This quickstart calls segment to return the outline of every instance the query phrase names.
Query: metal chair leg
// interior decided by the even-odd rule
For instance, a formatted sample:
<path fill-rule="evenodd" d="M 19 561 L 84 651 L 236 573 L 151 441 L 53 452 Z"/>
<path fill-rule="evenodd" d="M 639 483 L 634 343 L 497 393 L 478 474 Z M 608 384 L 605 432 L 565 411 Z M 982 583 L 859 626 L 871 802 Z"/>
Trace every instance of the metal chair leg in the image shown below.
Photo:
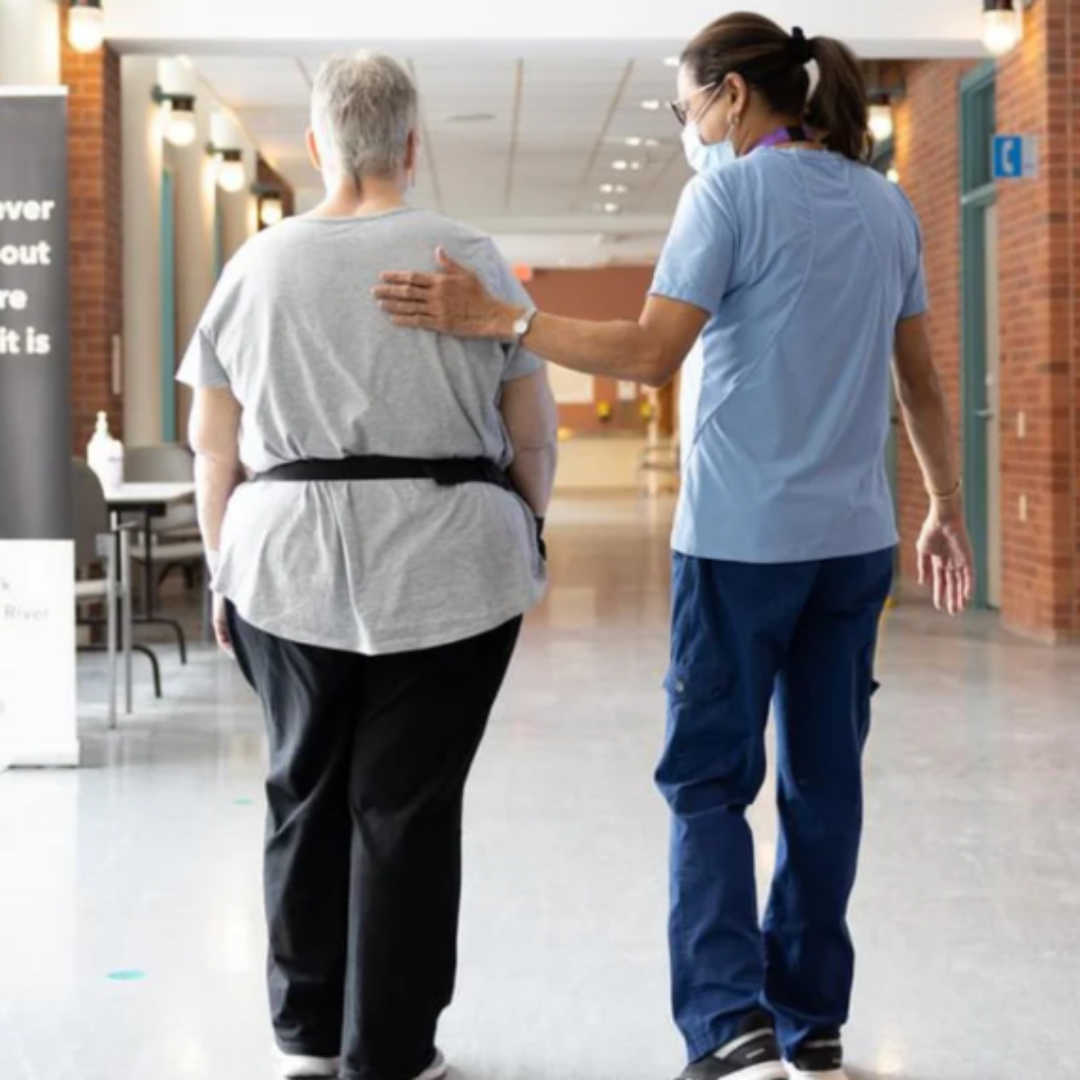
<path fill-rule="evenodd" d="M 125 702 L 125 712 L 130 715 L 133 710 L 133 680 L 132 661 L 133 639 L 133 589 L 130 554 L 130 534 L 125 531 L 121 534 L 120 556 L 122 635 L 124 658 Z"/>
<path fill-rule="evenodd" d="M 117 632 L 118 606 L 115 550 L 110 541 L 105 559 L 105 566 L 107 577 L 107 621 L 108 685 L 108 722 L 110 730 L 115 730 L 117 726 L 117 655 L 118 637 Z"/>
<path fill-rule="evenodd" d="M 133 652 L 137 652 L 147 657 L 151 665 L 155 698 L 160 700 L 163 696 L 161 674 L 159 661 L 156 655 L 151 649 L 146 646 L 135 644 L 132 646 Z"/>
<path fill-rule="evenodd" d="M 174 620 L 157 617 L 152 621 L 158 625 L 167 626 L 172 629 L 177 638 L 179 652 L 179 656 L 181 665 L 187 665 L 187 658 L 186 635 L 181 625 Z"/>

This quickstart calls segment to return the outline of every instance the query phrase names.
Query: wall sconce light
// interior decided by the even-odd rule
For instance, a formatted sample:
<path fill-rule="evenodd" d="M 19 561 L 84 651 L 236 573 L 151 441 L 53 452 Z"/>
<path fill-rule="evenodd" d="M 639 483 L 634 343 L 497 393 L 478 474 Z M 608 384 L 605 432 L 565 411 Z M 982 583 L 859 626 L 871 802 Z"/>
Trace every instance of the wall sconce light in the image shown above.
<path fill-rule="evenodd" d="M 987 51 L 996 57 L 1004 56 L 1017 46 L 1023 38 L 1024 26 L 1024 11 L 1031 6 L 1032 0 L 983 0 L 983 40 Z"/>
<path fill-rule="evenodd" d="M 869 111 L 869 129 L 876 143 L 884 143 L 890 140 L 893 136 L 895 129 L 893 110 L 888 98 L 881 98 L 871 103 Z"/>
<path fill-rule="evenodd" d="M 168 93 L 159 84 L 152 90 L 152 99 L 164 109 L 164 137 L 173 145 L 179 147 L 191 146 L 197 134 L 197 124 L 195 114 L 195 96 L 187 93 Z"/>
<path fill-rule="evenodd" d="M 244 189 L 247 179 L 247 172 L 243 157 L 243 150 L 231 148 L 218 148 L 211 145 L 207 149 L 217 160 L 217 184 L 224 192 L 232 194 L 240 192 Z"/>
<path fill-rule="evenodd" d="M 231 116 L 223 110 L 215 110 L 210 117 L 210 141 L 205 150 L 216 161 L 216 182 L 222 191 L 232 194 L 241 192 L 248 183 L 248 175 L 244 160 L 244 155 L 240 145 L 242 141 L 235 122 Z"/>
<path fill-rule="evenodd" d="M 281 222 L 284 217 L 284 207 L 282 198 L 280 194 L 269 194 L 262 197 L 259 204 L 259 220 L 263 226 L 270 227 Z"/>
<path fill-rule="evenodd" d="M 601 423 L 609 423 L 613 417 L 613 408 L 610 402 L 601 399 L 596 406 L 596 414 Z"/>
<path fill-rule="evenodd" d="M 68 41 L 72 48 L 81 53 L 91 53 L 100 48 L 104 41 L 104 17 L 102 7 L 102 0 L 70 0 L 67 31 Z"/>
<path fill-rule="evenodd" d="M 250 187 L 251 194 L 255 196 L 258 201 L 258 217 L 261 227 L 271 227 L 281 222 L 284 217 L 284 202 L 281 191 L 275 186 L 256 183 Z"/>

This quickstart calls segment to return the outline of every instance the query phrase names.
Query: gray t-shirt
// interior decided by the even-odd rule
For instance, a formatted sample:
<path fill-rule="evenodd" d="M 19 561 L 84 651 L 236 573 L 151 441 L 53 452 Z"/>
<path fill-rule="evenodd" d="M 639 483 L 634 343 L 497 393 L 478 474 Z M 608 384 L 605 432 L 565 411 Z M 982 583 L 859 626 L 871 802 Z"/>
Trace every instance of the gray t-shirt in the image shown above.
<path fill-rule="evenodd" d="M 396 328 L 376 306 L 370 292 L 384 269 L 433 269 L 436 245 L 476 270 L 496 294 L 525 305 L 529 299 L 488 237 L 429 212 L 405 209 L 359 219 L 294 218 L 251 239 L 226 268 L 177 376 L 191 387 L 228 386 L 242 407 L 240 451 L 244 466 L 257 473 L 286 462 L 370 454 L 434 459 L 486 457 L 506 467 L 514 454 L 498 408 L 502 383 L 536 372 L 541 362 L 530 354 L 493 343 Z M 424 649 L 476 636 L 524 613 L 540 600 L 546 584 L 530 508 L 513 493 L 482 483 L 442 489 L 429 480 L 364 482 L 253 482 L 242 485 L 230 500 L 222 533 L 221 560 L 214 584 L 249 623 L 284 639 L 370 655 Z"/>

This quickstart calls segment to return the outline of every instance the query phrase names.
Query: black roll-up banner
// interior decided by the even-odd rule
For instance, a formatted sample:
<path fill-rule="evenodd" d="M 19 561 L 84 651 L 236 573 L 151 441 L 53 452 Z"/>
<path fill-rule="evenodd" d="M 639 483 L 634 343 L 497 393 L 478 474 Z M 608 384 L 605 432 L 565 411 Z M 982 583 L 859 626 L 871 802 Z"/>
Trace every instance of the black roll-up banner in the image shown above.
<path fill-rule="evenodd" d="M 60 540 L 72 538 L 69 283 L 69 211 L 67 165 L 67 98 L 63 88 L 0 88 L 0 540 Z"/>

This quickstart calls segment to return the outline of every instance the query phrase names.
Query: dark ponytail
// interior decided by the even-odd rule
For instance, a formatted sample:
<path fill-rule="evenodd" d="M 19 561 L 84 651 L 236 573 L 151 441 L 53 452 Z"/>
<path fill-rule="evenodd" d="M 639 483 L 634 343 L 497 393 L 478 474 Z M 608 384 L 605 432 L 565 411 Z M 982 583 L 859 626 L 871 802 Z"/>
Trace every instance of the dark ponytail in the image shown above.
<path fill-rule="evenodd" d="M 819 68 L 819 82 L 806 108 L 805 118 L 809 127 L 822 133 L 829 148 L 853 160 L 867 161 L 873 148 L 869 130 L 869 114 L 865 81 L 855 55 L 845 44 L 832 38 L 818 37 L 809 42 L 811 53 Z"/>
<path fill-rule="evenodd" d="M 699 86 L 718 85 L 730 74 L 739 74 L 751 88 L 761 94 L 776 113 L 804 120 L 824 141 L 830 149 L 856 161 L 867 161 L 871 150 L 866 87 L 858 62 L 851 50 L 837 40 L 821 37 L 808 40 L 798 27 L 791 35 L 765 16 L 749 13 L 736 13 L 721 18 L 706 28 L 687 47 L 680 60 L 689 68 Z M 818 64 L 820 81 L 811 98 L 811 81 L 807 66 L 812 59 Z"/>

